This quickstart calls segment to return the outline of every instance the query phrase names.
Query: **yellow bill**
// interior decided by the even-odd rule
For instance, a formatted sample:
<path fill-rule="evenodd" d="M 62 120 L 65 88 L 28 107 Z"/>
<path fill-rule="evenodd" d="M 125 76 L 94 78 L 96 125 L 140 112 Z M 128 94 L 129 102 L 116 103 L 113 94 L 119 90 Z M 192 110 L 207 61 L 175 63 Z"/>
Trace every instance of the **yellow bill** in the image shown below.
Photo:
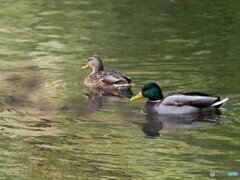
<path fill-rule="evenodd" d="M 139 93 L 135 96 L 130 99 L 130 101 L 133 101 L 139 99 L 143 97 L 142 92 Z"/>
<path fill-rule="evenodd" d="M 89 65 L 87 64 L 81 68 L 82 70 L 85 69 L 89 68 Z"/>

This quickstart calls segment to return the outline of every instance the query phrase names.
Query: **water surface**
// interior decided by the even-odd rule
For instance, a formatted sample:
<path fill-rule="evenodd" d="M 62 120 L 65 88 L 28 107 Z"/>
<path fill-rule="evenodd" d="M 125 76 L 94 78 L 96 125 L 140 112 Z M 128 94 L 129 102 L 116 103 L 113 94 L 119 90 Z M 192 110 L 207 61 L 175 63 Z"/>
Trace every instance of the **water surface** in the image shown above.
<path fill-rule="evenodd" d="M 0 80 L 1 84 L 0 91 L 1 116 L 0 125 L 0 179 L 79 179 L 83 178 L 122 179 L 210 179 L 209 172 L 239 172 L 240 160 L 240 138 L 239 86 L 240 80 L 240 42 L 239 1 L 231 0 L 227 2 L 223 0 L 213 1 L 192 1 L 166 0 L 146 2 L 142 0 L 137 1 L 125 0 L 119 2 L 111 0 L 107 1 L 44 0 L 34 1 L 24 0 L 20 1 L 0 0 Z M 91 70 L 80 70 L 92 53 L 101 55 L 106 70 L 116 69 L 133 79 L 133 91 L 136 95 L 145 82 L 157 82 L 164 92 L 176 90 L 191 91 L 199 91 L 207 93 L 215 93 L 231 99 L 220 109 L 222 114 L 212 114 L 204 116 L 170 116 L 166 117 L 145 115 L 140 111 L 146 99 L 130 102 L 127 98 L 87 96 L 87 91 L 83 85 L 84 78 L 89 74 Z"/>

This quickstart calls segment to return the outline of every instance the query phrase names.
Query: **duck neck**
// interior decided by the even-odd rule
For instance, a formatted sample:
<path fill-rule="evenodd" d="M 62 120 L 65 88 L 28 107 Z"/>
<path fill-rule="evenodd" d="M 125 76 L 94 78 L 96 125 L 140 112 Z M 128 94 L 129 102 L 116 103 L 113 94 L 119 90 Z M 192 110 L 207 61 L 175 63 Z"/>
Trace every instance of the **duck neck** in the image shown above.
<path fill-rule="evenodd" d="M 145 113 L 156 113 L 156 109 L 155 111 L 154 106 L 161 100 L 155 101 L 149 101 L 151 100 L 147 101 L 144 105 L 143 110 Z"/>
<path fill-rule="evenodd" d="M 96 66 L 92 67 L 93 71 L 92 73 L 96 73 L 104 70 L 103 64 L 102 63 L 98 65 L 100 66 Z"/>
<path fill-rule="evenodd" d="M 148 100 L 148 102 L 155 103 L 157 103 L 163 100 Z"/>

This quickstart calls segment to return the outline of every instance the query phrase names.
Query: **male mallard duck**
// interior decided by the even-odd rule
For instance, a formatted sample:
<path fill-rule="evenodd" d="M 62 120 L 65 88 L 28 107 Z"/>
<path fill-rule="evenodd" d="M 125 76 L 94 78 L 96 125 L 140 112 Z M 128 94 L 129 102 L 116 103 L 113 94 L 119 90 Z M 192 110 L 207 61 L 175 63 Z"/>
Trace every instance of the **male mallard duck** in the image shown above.
<path fill-rule="evenodd" d="M 206 111 L 217 110 L 222 104 L 228 100 L 228 98 L 221 100 L 218 96 L 210 95 L 198 92 L 171 92 L 167 93 L 163 96 L 162 92 L 159 86 L 155 83 L 148 83 L 143 86 L 143 87 L 141 92 L 134 97 L 129 100 L 131 101 L 144 97 L 146 97 L 150 100 L 146 102 L 144 106 L 143 111 L 147 113 L 170 114 L 182 114 L 197 113 Z"/>
<path fill-rule="evenodd" d="M 94 54 L 95 55 L 90 56 L 86 65 L 87 66 L 84 66 L 80 69 L 85 69 L 89 68 L 89 67 L 93 69 L 92 73 L 87 76 L 84 81 L 84 85 L 89 89 L 95 89 L 102 90 L 106 92 L 122 91 L 126 90 L 130 90 L 131 86 L 130 81 L 131 83 L 131 79 L 128 77 L 121 74 L 120 72 L 113 70 L 106 72 L 104 72 L 103 64 L 101 59 L 98 55 Z"/>

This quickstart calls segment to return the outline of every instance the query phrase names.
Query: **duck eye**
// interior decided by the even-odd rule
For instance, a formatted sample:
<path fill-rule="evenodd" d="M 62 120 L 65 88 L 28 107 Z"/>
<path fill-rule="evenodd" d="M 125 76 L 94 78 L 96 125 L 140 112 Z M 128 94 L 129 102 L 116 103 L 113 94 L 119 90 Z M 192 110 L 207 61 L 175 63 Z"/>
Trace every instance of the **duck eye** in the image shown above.
<path fill-rule="evenodd" d="M 150 89 L 148 88 L 146 88 L 141 91 L 146 91 Z"/>

